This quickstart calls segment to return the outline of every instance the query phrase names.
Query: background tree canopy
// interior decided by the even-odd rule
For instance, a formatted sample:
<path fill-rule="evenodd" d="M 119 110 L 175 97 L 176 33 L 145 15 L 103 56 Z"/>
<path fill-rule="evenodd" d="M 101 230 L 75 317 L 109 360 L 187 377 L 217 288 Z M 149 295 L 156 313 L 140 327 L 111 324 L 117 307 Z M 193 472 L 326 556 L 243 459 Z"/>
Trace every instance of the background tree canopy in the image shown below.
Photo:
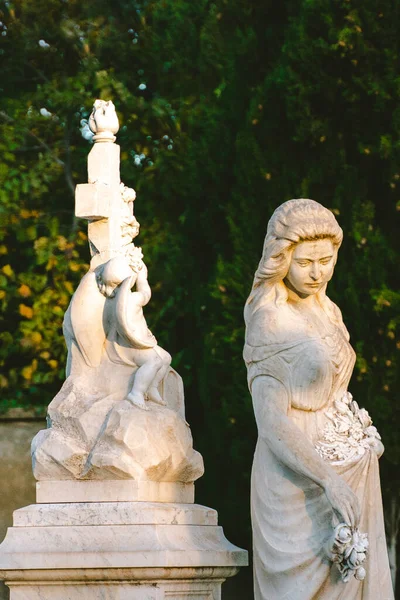
<path fill-rule="evenodd" d="M 358 357 L 351 388 L 354 397 L 371 412 L 387 449 L 381 463 L 389 536 L 394 559 L 399 523 L 399 464 L 400 460 L 398 387 L 399 315 L 397 214 L 400 207 L 400 90 L 399 3 L 392 0 L 284 0 L 197 0 L 91 0 L 15 0 L 0 3 L 0 48 L 2 100 L 0 112 L 0 365 L 1 411 L 13 406 L 33 406 L 40 410 L 49 403 L 63 381 L 66 352 L 61 332 L 63 314 L 89 260 L 85 223 L 74 219 L 74 186 L 86 181 L 86 157 L 91 145 L 80 136 L 79 123 L 89 114 L 95 98 L 113 99 L 119 113 L 122 181 L 137 190 L 136 215 L 142 226 L 137 243 L 142 245 L 154 294 L 146 316 L 162 346 L 169 350 L 185 383 L 188 418 L 192 425 L 196 448 L 205 456 L 206 474 L 197 486 L 197 501 L 217 508 L 228 537 L 237 544 L 250 548 L 250 525 L 248 513 L 249 479 L 256 432 L 242 355 L 244 329 L 242 311 L 261 252 L 268 219 L 279 204 L 290 198 L 311 197 L 333 210 L 346 234 L 329 295 L 341 308 Z"/>

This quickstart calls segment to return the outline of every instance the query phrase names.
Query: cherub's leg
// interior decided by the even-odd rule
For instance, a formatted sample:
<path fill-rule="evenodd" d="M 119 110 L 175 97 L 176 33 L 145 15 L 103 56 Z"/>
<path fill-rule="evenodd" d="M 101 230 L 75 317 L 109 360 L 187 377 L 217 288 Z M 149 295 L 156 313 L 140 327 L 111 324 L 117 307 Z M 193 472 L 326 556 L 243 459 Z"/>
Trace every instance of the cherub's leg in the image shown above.
<path fill-rule="evenodd" d="M 147 395 L 150 400 L 156 403 L 164 406 L 167 404 L 162 398 L 158 390 L 159 385 L 169 370 L 171 361 L 171 357 L 168 352 L 157 346 L 155 350 L 160 357 L 161 361 L 162 361 L 161 366 L 155 376 L 148 390 Z"/>
<path fill-rule="evenodd" d="M 155 356 L 140 366 L 136 372 L 132 389 L 130 393 L 128 394 L 127 399 L 140 408 L 147 410 L 145 403 L 144 395 L 148 389 L 162 365 L 162 361 L 159 356 Z"/>

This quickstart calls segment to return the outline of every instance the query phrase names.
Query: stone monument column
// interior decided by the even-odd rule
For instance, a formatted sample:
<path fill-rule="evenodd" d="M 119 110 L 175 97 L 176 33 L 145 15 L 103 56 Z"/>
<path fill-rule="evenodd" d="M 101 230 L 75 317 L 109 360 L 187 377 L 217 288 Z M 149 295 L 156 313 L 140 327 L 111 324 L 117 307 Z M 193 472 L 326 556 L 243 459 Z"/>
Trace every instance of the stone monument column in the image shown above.
<path fill-rule="evenodd" d="M 221 585 L 226 578 L 235 575 L 240 567 L 247 565 L 247 552 L 229 543 L 217 521 L 217 511 L 194 504 L 194 483 L 204 472 L 202 456 L 193 449 L 190 427 L 185 419 L 183 380 L 170 366 L 171 358 L 147 327 L 143 310 L 151 296 L 143 254 L 133 241 L 140 231 L 134 213 L 135 192 L 121 183 L 119 172 L 119 146 L 115 144 L 118 121 L 113 103 L 96 100 L 89 122 L 94 144 L 88 158 L 88 183 L 76 186 L 76 216 L 87 219 L 91 257 L 90 269 L 82 279 L 65 314 L 63 330 L 68 349 L 66 381 L 48 408 L 48 428 L 37 434 L 32 443 L 33 472 L 37 481 L 36 504 L 15 511 L 13 524 L 0 547 L 0 576 L 10 588 L 12 600 L 215 600 L 221 599 Z"/>

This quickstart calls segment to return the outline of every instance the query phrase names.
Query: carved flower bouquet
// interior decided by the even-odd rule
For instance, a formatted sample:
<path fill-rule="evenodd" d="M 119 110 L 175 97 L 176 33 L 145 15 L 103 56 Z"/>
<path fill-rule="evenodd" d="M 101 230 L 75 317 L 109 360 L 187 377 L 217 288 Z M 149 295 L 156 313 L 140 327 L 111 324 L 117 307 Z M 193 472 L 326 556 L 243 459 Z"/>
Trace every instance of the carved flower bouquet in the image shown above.
<path fill-rule="evenodd" d="M 332 537 L 329 542 L 327 550 L 330 560 L 337 565 L 343 582 L 347 583 L 353 575 L 360 582 L 365 578 L 366 571 L 363 565 L 366 558 L 369 544 L 367 534 L 360 533 L 357 529 L 352 528 L 344 523 L 340 523 L 335 529 Z"/>
<path fill-rule="evenodd" d="M 329 420 L 323 432 L 321 440 L 316 443 L 315 448 L 322 458 L 329 461 L 333 464 L 340 464 L 354 460 L 358 460 L 366 451 L 372 447 L 377 446 L 381 438 L 368 413 L 365 409 L 360 409 L 356 401 L 354 401 L 350 392 L 345 392 L 341 399 L 334 401 L 334 410 L 327 411 L 326 415 Z"/>
<path fill-rule="evenodd" d="M 349 392 L 345 392 L 342 398 L 335 400 L 333 410 L 326 412 L 328 422 L 324 429 L 321 440 L 316 443 L 315 449 L 323 459 L 329 461 L 333 466 L 359 460 L 367 451 L 379 445 L 381 438 L 368 413 L 365 409 L 360 409 L 357 403 Z M 349 581 L 352 576 L 361 581 L 365 578 L 366 572 L 363 564 L 366 558 L 368 547 L 368 535 L 342 522 L 336 527 L 328 545 L 328 556 L 337 566 L 344 582 Z"/>

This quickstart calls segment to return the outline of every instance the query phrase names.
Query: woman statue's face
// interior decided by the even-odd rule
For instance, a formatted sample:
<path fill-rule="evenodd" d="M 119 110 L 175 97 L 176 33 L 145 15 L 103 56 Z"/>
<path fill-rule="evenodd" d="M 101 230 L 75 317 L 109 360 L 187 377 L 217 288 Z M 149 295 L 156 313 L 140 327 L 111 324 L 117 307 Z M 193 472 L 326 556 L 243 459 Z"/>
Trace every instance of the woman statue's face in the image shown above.
<path fill-rule="evenodd" d="M 335 263 L 335 250 L 332 241 L 327 238 L 318 240 L 301 242 L 297 244 L 293 252 L 290 267 L 285 280 L 286 285 L 298 294 L 302 298 L 315 294 L 330 280 L 333 274 Z"/>

